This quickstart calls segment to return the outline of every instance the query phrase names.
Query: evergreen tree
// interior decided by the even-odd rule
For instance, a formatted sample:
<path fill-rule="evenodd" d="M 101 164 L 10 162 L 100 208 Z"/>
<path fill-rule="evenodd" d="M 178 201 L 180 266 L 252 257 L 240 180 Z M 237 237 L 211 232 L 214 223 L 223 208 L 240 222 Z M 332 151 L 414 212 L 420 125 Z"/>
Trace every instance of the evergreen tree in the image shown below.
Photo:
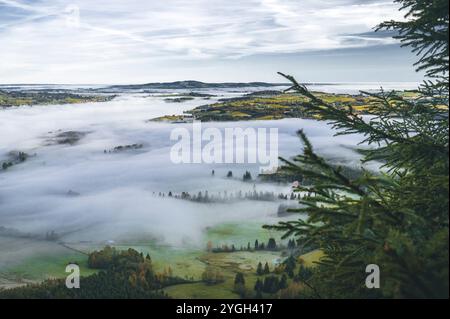
<path fill-rule="evenodd" d="M 264 279 L 263 288 L 263 292 L 270 294 L 272 294 L 276 293 L 279 289 L 280 285 L 280 281 L 277 276 L 269 276 Z"/>
<path fill-rule="evenodd" d="M 289 239 L 288 245 L 288 249 L 295 249 L 296 246 L 295 241 L 296 240 L 291 239 L 290 241 Z"/>
<path fill-rule="evenodd" d="M 252 176 L 250 172 L 246 171 L 244 175 L 243 176 L 243 181 L 245 182 L 250 181 L 252 180 Z"/>
<path fill-rule="evenodd" d="M 106 246 L 104 250 L 96 251 L 89 254 L 89 267 L 93 267 L 100 270 L 98 272 L 88 276 L 82 276 L 80 279 L 80 289 L 67 289 L 65 279 L 49 279 L 39 284 L 5 290 L 0 290 L 0 299 L 107 299 L 140 299 L 167 298 L 166 294 L 159 290 L 166 286 L 184 282 L 185 281 L 171 277 L 171 271 L 169 266 L 168 271 L 169 277 L 162 278 L 157 276 L 154 271 L 149 258 L 144 258 L 142 254 L 132 249 L 121 251 Z"/>
<path fill-rule="evenodd" d="M 264 266 L 264 268 L 263 273 L 266 274 L 270 274 L 270 269 L 268 263 L 266 262 Z"/>
<path fill-rule="evenodd" d="M 300 265 L 299 270 L 298 276 L 301 282 L 302 281 L 308 281 L 311 277 L 313 273 L 312 273 L 311 269 L 308 268 L 302 265 Z"/>
<path fill-rule="evenodd" d="M 245 281 L 244 274 L 239 272 L 240 273 L 237 273 L 235 277 L 234 284 L 236 285 L 240 284 L 241 285 L 245 285 Z"/>
<path fill-rule="evenodd" d="M 299 244 L 313 244 L 321 249 L 325 256 L 320 262 L 310 283 L 317 295 L 323 297 L 350 297 L 449 298 L 448 262 L 449 258 L 449 217 L 448 213 L 449 169 L 448 29 L 449 21 L 449 0 L 396 0 L 406 12 L 407 21 L 383 23 L 379 28 L 395 30 L 404 46 L 410 46 L 419 55 L 418 68 L 428 75 L 427 81 L 416 91 L 414 99 L 407 99 L 397 92 L 363 93 L 371 97 L 369 108 L 370 120 L 364 118 L 350 107 L 336 107 L 317 97 L 292 77 L 283 75 L 292 82 L 291 90 L 307 98 L 305 105 L 308 113 L 316 118 L 328 122 L 338 131 L 337 135 L 354 134 L 362 136 L 361 143 L 369 144 L 372 148 L 360 150 L 364 163 L 375 161 L 384 165 L 383 171 L 373 172 L 362 169 L 361 176 L 353 178 L 345 177 L 341 168 L 331 164 L 317 154 L 303 131 L 298 133 L 304 145 L 304 153 L 291 160 L 285 160 L 285 171 L 311 181 L 311 186 L 299 185 L 297 191 L 307 194 L 299 198 L 303 207 L 298 212 L 306 213 L 308 218 L 265 227 L 285 231 L 285 237 L 296 235 Z M 364 269 L 370 264 L 379 265 L 381 273 L 381 289 L 367 289 L 364 283 L 367 275 Z"/>
<path fill-rule="evenodd" d="M 277 245 L 275 240 L 274 238 L 270 238 L 267 245 L 267 249 L 271 250 L 275 250 L 277 249 Z"/>
<path fill-rule="evenodd" d="M 288 280 L 286 275 L 284 274 L 283 274 L 280 281 L 279 285 L 279 289 L 286 289 L 288 286 Z"/>
<path fill-rule="evenodd" d="M 261 262 L 259 262 L 257 268 L 257 272 L 256 270 L 257 275 L 261 276 L 262 274 L 263 276 L 264 272 L 263 267 Z"/>
<path fill-rule="evenodd" d="M 284 263 L 286 267 L 285 270 L 286 272 L 289 276 L 291 279 L 294 275 L 294 271 L 296 267 L 296 262 L 294 257 L 292 256 L 290 256 Z"/>
<path fill-rule="evenodd" d="M 255 284 L 254 289 L 255 291 L 260 292 L 263 290 L 263 282 L 258 278 Z"/>

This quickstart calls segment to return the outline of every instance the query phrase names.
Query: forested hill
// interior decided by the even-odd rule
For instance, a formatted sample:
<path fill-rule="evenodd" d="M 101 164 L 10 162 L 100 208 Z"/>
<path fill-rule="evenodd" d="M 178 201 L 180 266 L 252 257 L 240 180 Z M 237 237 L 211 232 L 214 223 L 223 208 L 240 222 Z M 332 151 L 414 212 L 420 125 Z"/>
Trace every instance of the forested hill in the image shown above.
<path fill-rule="evenodd" d="M 208 83 L 197 81 L 175 81 L 177 82 L 156 83 L 152 83 L 133 85 L 118 85 L 107 87 L 110 89 L 168 89 L 197 89 L 220 88 L 234 88 L 257 87 L 267 87 L 282 86 L 286 86 L 289 84 L 277 83 L 256 82 L 242 83 L 238 82 L 214 83 Z"/>

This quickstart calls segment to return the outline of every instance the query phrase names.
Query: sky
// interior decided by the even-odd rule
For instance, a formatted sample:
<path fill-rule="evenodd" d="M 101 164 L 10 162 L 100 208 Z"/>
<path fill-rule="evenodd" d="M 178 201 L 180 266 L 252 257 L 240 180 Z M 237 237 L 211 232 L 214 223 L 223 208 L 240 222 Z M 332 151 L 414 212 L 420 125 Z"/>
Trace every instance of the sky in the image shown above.
<path fill-rule="evenodd" d="M 182 80 L 196 80 L 208 82 L 236 81 L 241 82 L 257 81 L 282 82 L 277 70 L 294 75 L 302 82 L 415 82 L 422 80 L 422 74 L 416 74 L 412 65 L 416 59 L 408 48 L 401 48 L 390 32 L 373 33 L 374 26 L 386 19 L 403 19 L 396 4 L 388 0 L 167 0 L 97 0 L 0 0 L 0 83 L 113 84 L 160 82 Z"/>

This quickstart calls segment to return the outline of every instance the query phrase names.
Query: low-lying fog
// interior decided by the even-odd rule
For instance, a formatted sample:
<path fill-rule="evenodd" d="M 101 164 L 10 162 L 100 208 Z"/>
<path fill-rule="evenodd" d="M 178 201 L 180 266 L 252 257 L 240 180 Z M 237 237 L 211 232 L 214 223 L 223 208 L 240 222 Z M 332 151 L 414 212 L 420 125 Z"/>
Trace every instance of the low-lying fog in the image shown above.
<path fill-rule="evenodd" d="M 191 128 L 191 124 L 150 123 L 145 120 L 168 114 L 179 114 L 196 106 L 216 101 L 206 101 L 199 98 L 183 103 L 166 103 L 163 98 L 141 94 L 121 95 L 111 102 L 75 105 L 22 107 L 0 111 L 0 162 L 7 159 L 11 151 L 22 151 L 32 155 L 27 161 L 0 172 L 0 226 L 11 228 L 24 232 L 42 235 L 50 231 L 68 235 L 62 238 L 70 242 L 117 240 L 139 238 L 143 235 L 152 236 L 167 244 L 178 245 L 185 243 L 204 245 L 202 237 L 206 227 L 225 222 L 261 221 L 261 223 L 277 222 L 276 214 L 279 203 L 244 201 L 225 204 L 204 204 L 169 198 L 160 198 L 152 193 L 167 192 L 181 193 L 186 190 L 192 194 L 207 190 L 212 194 L 240 191 L 253 191 L 255 184 L 242 182 L 242 174 L 249 169 L 254 177 L 258 174 L 258 165 L 226 165 L 172 164 L 170 160 L 170 150 L 174 142 L 170 140 L 170 131 L 176 127 Z M 358 156 L 348 148 L 357 144 L 360 138 L 353 136 L 332 138 L 333 132 L 325 123 L 308 120 L 295 119 L 278 121 L 228 123 L 208 123 L 203 127 L 275 127 L 279 129 L 279 156 L 289 157 L 301 152 L 301 145 L 295 133 L 299 129 L 304 129 L 319 152 L 330 157 L 346 157 L 349 164 L 359 166 Z M 82 132 L 81 139 L 72 145 L 55 143 L 55 135 L 68 131 Z M 289 192 L 289 185 L 259 184 L 255 185 L 257 191 Z M 143 148 L 119 152 L 105 152 L 119 145 L 143 144 Z M 229 170 L 233 171 L 235 179 L 227 179 L 226 175 Z M 214 168 L 215 176 L 210 173 Z"/>

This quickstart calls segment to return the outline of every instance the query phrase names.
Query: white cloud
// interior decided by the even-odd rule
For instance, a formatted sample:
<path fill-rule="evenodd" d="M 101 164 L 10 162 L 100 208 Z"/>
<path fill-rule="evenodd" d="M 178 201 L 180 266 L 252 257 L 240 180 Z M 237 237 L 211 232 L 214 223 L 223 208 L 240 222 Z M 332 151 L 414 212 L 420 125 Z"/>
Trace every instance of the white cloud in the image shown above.
<path fill-rule="evenodd" d="M 126 74 L 133 74 L 132 70 L 144 70 L 149 73 L 157 69 L 161 61 L 231 59 L 258 54 L 275 53 L 292 53 L 319 50 L 365 47 L 392 43 L 393 39 L 382 37 L 347 37 L 351 34 L 368 32 L 378 23 L 386 19 L 401 17 L 395 5 L 390 2 L 346 0 L 329 1 L 295 0 L 252 0 L 238 1 L 218 0 L 120 1 L 116 0 L 108 1 L 66 0 L 30 2 L 10 0 L 0 0 L 0 82 L 52 80 L 58 82 L 72 78 L 82 82 L 87 69 L 105 75 L 92 78 L 116 82 L 122 79 L 110 78 L 112 73 L 116 78 L 119 70 Z M 80 8 L 80 20 L 79 27 L 73 24 L 73 18 L 66 8 Z M 14 18 L 7 14 L 14 9 Z"/>

